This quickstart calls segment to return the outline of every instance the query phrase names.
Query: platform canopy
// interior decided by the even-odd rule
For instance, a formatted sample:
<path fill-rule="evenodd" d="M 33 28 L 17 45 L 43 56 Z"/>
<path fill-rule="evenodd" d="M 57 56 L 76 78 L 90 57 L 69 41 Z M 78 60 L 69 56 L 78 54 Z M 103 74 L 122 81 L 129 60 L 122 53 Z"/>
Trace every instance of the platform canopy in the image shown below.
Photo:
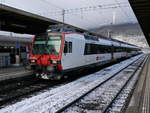
<path fill-rule="evenodd" d="M 5 4 L 0 4 L 0 30 L 13 32 L 18 33 L 34 34 L 39 33 L 46 31 L 49 26 L 52 25 L 58 24 L 62 24 L 62 23 L 51 19 L 34 14 L 18 9 L 8 6 L 4 5 Z M 84 32 L 87 30 L 85 30 L 75 27 L 78 31 Z"/>
<path fill-rule="evenodd" d="M 150 0 L 129 0 L 129 1 L 134 12 L 140 24 L 144 34 L 146 38 L 149 45 L 150 45 Z"/>

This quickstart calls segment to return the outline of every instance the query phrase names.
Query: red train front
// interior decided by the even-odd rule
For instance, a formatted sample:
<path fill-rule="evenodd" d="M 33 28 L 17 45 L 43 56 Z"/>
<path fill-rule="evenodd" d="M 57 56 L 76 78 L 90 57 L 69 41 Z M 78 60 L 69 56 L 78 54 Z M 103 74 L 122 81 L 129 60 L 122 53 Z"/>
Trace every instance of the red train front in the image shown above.
<path fill-rule="evenodd" d="M 38 76 L 47 79 L 55 77 L 57 77 L 57 79 L 61 77 L 61 69 L 62 71 L 61 60 L 62 52 L 64 43 L 63 36 L 61 33 L 42 33 L 44 34 L 39 34 L 35 36 L 32 47 L 32 50 L 29 57 L 31 66 L 37 71 L 36 76 Z M 55 76 L 56 75 L 58 76 Z"/>

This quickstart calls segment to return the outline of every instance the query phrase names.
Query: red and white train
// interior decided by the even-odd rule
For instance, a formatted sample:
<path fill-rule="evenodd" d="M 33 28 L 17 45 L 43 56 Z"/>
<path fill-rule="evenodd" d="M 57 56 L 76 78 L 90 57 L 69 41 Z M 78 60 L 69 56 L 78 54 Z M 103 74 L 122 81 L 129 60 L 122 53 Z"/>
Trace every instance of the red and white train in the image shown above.
<path fill-rule="evenodd" d="M 34 39 L 31 53 L 29 58 L 31 66 L 34 67 L 34 68 L 36 72 L 36 76 L 38 76 L 45 79 L 58 79 L 65 75 L 66 73 L 81 69 L 89 68 L 90 67 L 97 66 L 108 63 L 121 58 L 128 57 L 141 53 L 141 50 L 136 46 L 131 45 L 124 43 L 118 41 L 105 39 L 100 37 L 93 36 L 75 32 L 51 32 L 53 31 L 45 33 L 36 35 Z"/>

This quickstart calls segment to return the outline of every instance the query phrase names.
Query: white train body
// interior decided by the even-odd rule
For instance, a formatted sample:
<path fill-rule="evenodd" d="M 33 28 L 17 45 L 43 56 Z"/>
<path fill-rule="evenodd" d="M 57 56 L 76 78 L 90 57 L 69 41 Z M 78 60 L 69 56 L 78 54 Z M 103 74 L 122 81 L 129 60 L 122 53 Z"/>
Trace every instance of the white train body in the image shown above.
<path fill-rule="evenodd" d="M 61 59 L 63 70 L 64 70 L 76 68 L 79 68 L 91 65 L 98 65 L 107 63 L 113 61 L 111 60 L 116 60 L 125 57 L 132 57 L 130 56 L 138 54 L 138 51 L 133 51 L 130 53 L 124 51 L 122 52 L 112 52 L 114 53 L 109 52 L 97 54 L 85 54 L 85 45 L 88 44 L 95 44 L 104 46 L 123 47 L 136 48 L 134 47 L 136 46 L 132 47 L 129 45 L 121 44 L 121 43 L 108 40 L 107 40 L 100 38 L 97 40 L 91 40 L 86 39 L 84 35 L 75 33 L 69 33 L 65 34 L 65 41 L 68 42 L 72 42 L 72 52 L 64 53 L 62 55 L 62 61 Z"/>
<path fill-rule="evenodd" d="M 101 39 L 98 40 L 100 41 L 86 40 L 84 36 L 85 35 L 80 34 L 72 33 L 70 34 L 65 34 L 65 41 L 70 42 L 72 42 L 72 52 L 70 53 L 63 53 L 62 56 L 62 66 L 64 70 L 74 68 L 78 68 L 83 66 L 87 66 L 92 64 L 101 63 L 105 61 L 110 61 L 111 59 L 111 53 L 94 54 L 89 55 L 85 55 L 84 53 L 85 49 L 85 45 L 86 43 L 99 44 L 110 44 L 111 47 L 111 43 L 109 41 L 108 43 Z"/>
<path fill-rule="evenodd" d="M 58 54 L 51 54 L 49 51 L 49 54 L 38 54 L 38 52 L 30 55 L 31 65 L 33 65 L 39 68 L 40 66 L 40 72 L 39 70 L 37 75 L 43 76 L 42 75 L 50 76 L 48 78 L 52 78 L 51 70 L 52 70 L 54 74 L 55 72 L 56 71 L 62 74 L 76 70 L 86 68 L 88 67 L 101 65 L 122 58 L 130 57 L 134 55 L 136 55 L 140 53 L 140 49 L 138 47 L 112 40 L 104 39 L 100 37 L 96 37 L 82 34 L 78 33 L 68 32 L 63 32 L 61 33 L 54 33 L 56 34 L 50 33 L 49 32 L 48 37 L 54 37 L 59 36 L 60 40 L 59 39 L 60 47 L 59 51 L 60 50 Z M 34 41 L 33 46 L 37 44 L 47 44 L 42 39 L 41 43 L 40 40 Z M 51 69 L 50 68 L 55 66 L 55 68 Z M 33 62 L 31 61 L 36 60 Z M 57 73 L 56 75 L 53 76 L 57 76 Z M 44 69 L 41 68 L 45 67 L 44 68 Z M 49 41 L 48 44 L 50 43 Z M 57 49 L 59 48 L 54 48 Z"/>

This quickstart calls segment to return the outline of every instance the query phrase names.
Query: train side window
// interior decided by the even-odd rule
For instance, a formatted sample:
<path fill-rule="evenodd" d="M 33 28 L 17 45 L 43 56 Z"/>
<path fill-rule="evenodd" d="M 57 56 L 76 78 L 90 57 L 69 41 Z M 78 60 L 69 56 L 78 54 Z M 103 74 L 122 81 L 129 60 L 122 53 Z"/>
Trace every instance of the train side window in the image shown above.
<path fill-rule="evenodd" d="M 72 42 L 69 42 L 65 41 L 64 53 L 72 53 Z"/>
<path fill-rule="evenodd" d="M 69 42 L 65 41 L 64 49 L 64 53 L 67 53 L 68 44 L 67 43 Z"/>
<path fill-rule="evenodd" d="M 113 51 L 113 47 L 104 45 L 94 44 L 87 44 L 86 42 L 85 46 L 84 55 L 97 54 L 111 53 Z"/>
<path fill-rule="evenodd" d="M 72 42 L 69 42 L 69 51 L 67 52 L 72 53 Z"/>
<path fill-rule="evenodd" d="M 91 44 L 86 43 L 85 46 L 84 54 L 86 55 L 91 54 Z"/>

